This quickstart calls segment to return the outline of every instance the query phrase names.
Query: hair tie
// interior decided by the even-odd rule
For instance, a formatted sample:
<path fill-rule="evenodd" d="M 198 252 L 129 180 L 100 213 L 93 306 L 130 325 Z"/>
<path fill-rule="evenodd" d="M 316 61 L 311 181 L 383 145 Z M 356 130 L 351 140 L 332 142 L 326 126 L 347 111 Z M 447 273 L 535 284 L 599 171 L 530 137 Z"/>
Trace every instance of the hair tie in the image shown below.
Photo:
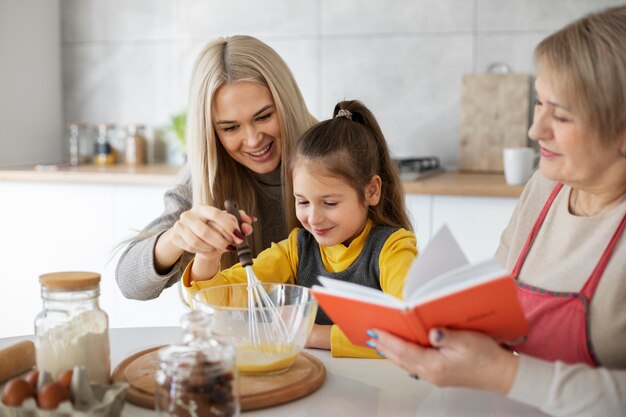
<path fill-rule="evenodd" d="M 344 109 L 340 109 L 337 113 L 335 117 L 335 118 L 344 117 L 347 119 L 352 120 L 352 113 L 349 111 Z"/>

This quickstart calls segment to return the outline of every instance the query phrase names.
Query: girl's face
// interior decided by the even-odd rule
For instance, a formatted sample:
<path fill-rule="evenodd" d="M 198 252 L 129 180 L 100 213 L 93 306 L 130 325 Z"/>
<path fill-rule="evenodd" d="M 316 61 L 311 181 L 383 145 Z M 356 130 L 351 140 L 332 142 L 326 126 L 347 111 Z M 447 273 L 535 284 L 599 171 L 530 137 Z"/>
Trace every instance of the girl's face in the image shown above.
<path fill-rule="evenodd" d="M 221 86 L 214 94 L 212 109 L 213 126 L 221 143 L 229 155 L 235 160 L 249 169 L 260 174 L 267 174 L 277 169 L 281 161 L 281 146 L 280 125 L 272 95 L 267 87 L 251 82 L 239 81 Z"/>
<path fill-rule="evenodd" d="M 334 246 L 340 244 L 347 246 L 361 233 L 368 219 L 368 206 L 378 204 L 380 196 L 380 180 L 379 176 L 374 176 L 364 191 L 366 197 L 365 202 L 361 202 L 357 191 L 340 178 L 328 175 L 319 170 L 311 171 L 308 163 L 302 163 L 293 170 L 293 183 L 297 217 L 305 229 L 310 232 L 321 246 Z"/>
<path fill-rule="evenodd" d="M 535 84 L 537 99 L 534 110 L 534 120 L 529 132 L 529 137 L 533 140 L 537 141 L 540 147 L 540 169 L 543 175 L 550 180 L 563 182 L 571 186 L 585 188 L 594 187 L 603 183 L 610 167 L 616 164 L 623 164 L 623 158 L 620 151 L 620 142 L 610 146 L 601 143 L 599 139 L 592 136 L 582 123 L 581 118 L 571 112 L 556 94 L 548 79 L 540 73 L 537 78 Z"/>

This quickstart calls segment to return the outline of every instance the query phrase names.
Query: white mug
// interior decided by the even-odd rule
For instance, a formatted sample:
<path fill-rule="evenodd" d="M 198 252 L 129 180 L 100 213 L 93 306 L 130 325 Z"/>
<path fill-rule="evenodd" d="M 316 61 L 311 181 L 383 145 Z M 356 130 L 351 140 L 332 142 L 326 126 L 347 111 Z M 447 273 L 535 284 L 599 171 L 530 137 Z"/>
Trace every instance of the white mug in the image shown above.
<path fill-rule="evenodd" d="M 505 178 L 506 184 L 513 185 L 524 184 L 530 179 L 535 169 L 536 153 L 532 148 L 526 147 L 519 147 L 517 148 L 504 148 L 503 153 L 503 161 Z"/>

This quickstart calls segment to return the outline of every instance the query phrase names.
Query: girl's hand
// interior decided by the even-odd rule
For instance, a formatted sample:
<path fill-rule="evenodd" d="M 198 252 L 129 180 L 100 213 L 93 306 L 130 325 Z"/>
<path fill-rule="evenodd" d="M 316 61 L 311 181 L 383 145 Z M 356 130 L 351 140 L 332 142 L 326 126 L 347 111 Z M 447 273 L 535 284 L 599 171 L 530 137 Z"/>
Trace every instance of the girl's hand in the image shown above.
<path fill-rule="evenodd" d="M 330 336 L 332 325 L 324 325 L 314 324 L 313 328 L 306 343 L 305 347 L 308 348 L 325 349 L 330 350 Z"/>
<path fill-rule="evenodd" d="M 458 386 L 482 389 L 497 392 L 506 396 L 511 387 L 517 371 L 518 359 L 513 353 L 502 348 L 490 337 L 481 333 L 468 331 L 459 331 L 447 329 L 430 329 L 429 340 L 433 347 L 427 348 L 401 339 L 381 330 L 374 330 L 368 333 L 370 337 L 375 336 L 370 340 L 384 356 L 410 373 L 439 386 Z"/>

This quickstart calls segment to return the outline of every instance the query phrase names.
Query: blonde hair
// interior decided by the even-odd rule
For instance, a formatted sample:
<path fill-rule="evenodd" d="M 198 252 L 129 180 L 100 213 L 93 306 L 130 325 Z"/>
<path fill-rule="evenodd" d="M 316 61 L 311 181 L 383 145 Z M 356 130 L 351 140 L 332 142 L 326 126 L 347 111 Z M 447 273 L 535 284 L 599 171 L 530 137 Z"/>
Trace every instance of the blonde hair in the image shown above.
<path fill-rule="evenodd" d="M 186 135 L 194 205 L 202 204 L 223 208 L 224 201 L 229 198 L 237 198 L 240 208 L 257 217 L 258 213 L 254 180 L 249 170 L 231 158 L 223 148 L 214 129 L 211 112 L 213 98 L 218 88 L 225 84 L 240 81 L 254 82 L 267 87 L 272 95 L 280 125 L 281 139 L 281 176 L 283 187 L 282 193 L 285 216 L 289 229 L 298 225 L 295 209 L 291 178 L 287 171 L 292 145 L 304 131 L 316 122 L 309 112 L 293 76 L 287 65 L 273 49 L 257 39 L 247 36 L 232 36 L 214 40 L 205 46 L 195 63 L 191 78 Z M 262 250 L 260 222 L 256 222 L 251 246 L 254 256 Z M 221 261 L 224 266 L 231 266 L 236 260 L 232 254 L 226 254 Z"/>
<path fill-rule="evenodd" d="M 626 131 L 626 6 L 621 6 L 590 14 L 570 24 L 543 40 L 535 49 L 535 59 L 539 71 L 545 71 L 564 105 L 569 108 L 602 143 L 608 144 L 618 140 Z"/>

